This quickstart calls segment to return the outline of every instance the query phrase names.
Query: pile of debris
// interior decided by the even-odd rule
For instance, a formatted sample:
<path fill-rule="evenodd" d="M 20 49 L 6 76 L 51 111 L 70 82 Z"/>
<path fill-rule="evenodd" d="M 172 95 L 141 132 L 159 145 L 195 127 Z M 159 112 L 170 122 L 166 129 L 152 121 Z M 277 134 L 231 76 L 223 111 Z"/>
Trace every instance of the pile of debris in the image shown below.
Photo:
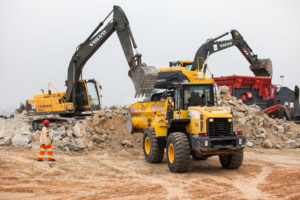
<path fill-rule="evenodd" d="M 72 124 L 49 124 L 52 131 L 52 144 L 56 150 L 61 150 L 65 152 L 72 151 L 92 150 L 100 148 L 114 151 L 124 148 L 141 148 L 142 138 L 142 133 L 131 134 L 126 130 L 125 125 L 128 118 L 128 109 L 124 107 L 115 107 L 114 109 L 102 110 L 92 117 L 87 117 L 86 119 L 74 120 Z M 222 85 L 218 91 L 217 100 L 219 105 L 225 107 L 228 111 L 233 113 L 234 119 L 234 129 L 243 131 L 247 139 L 247 145 L 251 147 L 278 148 L 300 148 L 300 126 L 291 122 L 287 122 L 280 119 L 273 119 L 267 116 L 258 106 L 254 105 L 247 106 L 228 93 L 228 87 Z M 39 141 L 40 131 L 33 131 L 31 123 L 38 116 L 28 116 L 25 112 L 15 115 L 15 118 L 0 118 L 0 146 L 25 147 L 31 148 L 37 150 L 40 146 Z"/>
<path fill-rule="evenodd" d="M 7 118 L 1 117 L 0 120 L 0 146 L 12 146 L 10 145 L 17 146 L 29 146 L 27 145 L 31 142 L 31 138 L 32 132 L 31 125 L 26 121 L 20 120 L 16 118 Z"/>
<path fill-rule="evenodd" d="M 92 117 L 89 117 L 84 121 L 87 134 L 86 135 L 86 141 L 87 147 L 90 151 L 95 148 L 104 148 L 113 150 L 117 150 L 121 148 L 140 148 L 141 146 L 142 135 L 134 135 L 128 132 L 125 127 L 126 122 L 128 118 L 128 110 L 123 108 L 111 110 L 103 110 L 98 112 L 98 114 Z"/>
<path fill-rule="evenodd" d="M 76 120 L 75 124 L 66 125 L 58 124 L 50 124 L 50 128 L 52 131 L 52 145 L 57 150 L 61 150 L 65 152 L 74 151 L 91 150 L 101 148 L 116 150 L 123 148 L 140 148 L 142 135 L 138 136 L 130 134 L 125 128 L 125 124 L 128 117 L 128 110 L 122 107 L 121 108 L 117 108 L 99 111 L 98 113 L 92 117 L 88 117 L 82 120 Z M 28 116 L 23 112 L 10 119 L 0 118 L 0 146 L 27 147 L 36 150 L 40 149 L 39 137 L 40 139 L 40 130 L 36 131 L 32 131 L 31 122 L 36 117 Z M 49 117 L 54 118 L 56 116 L 47 116 Z"/>
<path fill-rule="evenodd" d="M 219 89 L 218 104 L 223 106 L 230 112 L 232 112 L 234 119 L 234 128 L 237 130 L 242 130 L 246 136 L 247 140 L 247 146 L 251 147 L 256 146 L 261 146 L 265 148 L 278 148 L 276 149 L 287 148 L 292 149 L 296 148 L 300 148 L 300 126 L 292 122 L 284 121 L 281 119 L 273 119 L 266 115 L 256 104 L 248 106 L 243 104 L 242 100 L 238 100 L 234 97 L 230 95 L 226 86 L 221 86 Z"/>

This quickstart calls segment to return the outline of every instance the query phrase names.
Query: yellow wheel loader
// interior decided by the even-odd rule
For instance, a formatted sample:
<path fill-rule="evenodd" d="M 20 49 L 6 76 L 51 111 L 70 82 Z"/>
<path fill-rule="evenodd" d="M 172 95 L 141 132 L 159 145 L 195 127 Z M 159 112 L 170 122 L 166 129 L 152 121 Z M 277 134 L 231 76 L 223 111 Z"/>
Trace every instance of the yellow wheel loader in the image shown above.
<path fill-rule="evenodd" d="M 89 59 L 104 43 L 114 32 L 116 32 L 120 41 L 124 53 L 128 64 L 130 68 L 128 74 L 134 85 L 136 92 L 136 96 L 150 95 L 156 82 L 157 76 L 157 72 L 155 67 L 145 65 L 142 61 L 141 54 L 134 54 L 134 51 L 137 47 L 130 28 L 128 20 L 123 10 L 118 6 L 114 6 L 113 9 L 106 18 L 102 21 L 85 41 L 79 45 L 70 62 L 68 70 L 68 79 L 66 83 L 67 88 L 66 92 L 60 92 L 52 93 L 50 89 L 49 89 L 48 93 L 36 94 L 33 99 L 27 100 L 26 107 L 29 113 L 36 114 L 59 114 L 66 117 L 82 115 L 83 112 L 97 110 L 101 109 L 101 86 L 94 80 L 81 80 L 82 72 L 84 66 Z M 50 122 L 54 122 L 58 121 L 67 122 L 68 120 L 64 118 L 47 118 Z M 103 29 L 99 31 L 100 28 L 111 14 L 113 14 L 113 19 L 109 21 Z M 33 122 L 33 127 L 35 128 L 44 120 L 41 118 Z"/>
<path fill-rule="evenodd" d="M 188 164 L 191 154 L 195 160 L 202 160 L 215 155 L 219 156 L 221 166 L 227 169 L 235 169 L 241 166 L 243 159 L 243 149 L 245 146 L 246 140 L 242 132 L 233 130 L 233 123 L 232 114 L 222 107 L 217 106 L 215 99 L 214 80 L 210 78 L 206 78 L 203 71 L 190 71 L 185 73 L 190 77 L 192 81 L 188 83 L 184 82 L 175 82 L 162 92 L 152 95 L 150 101 L 138 102 L 134 104 L 130 107 L 130 117 L 131 131 L 138 130 L 144 130 L 143 143 L 143 148 L 146 161 L 152 163 L 158 163 L 162 161 L 164 154 L 164 149 L 166 149 L 166 155 L 169 168 L 171 172 L 187 172 Z"/>

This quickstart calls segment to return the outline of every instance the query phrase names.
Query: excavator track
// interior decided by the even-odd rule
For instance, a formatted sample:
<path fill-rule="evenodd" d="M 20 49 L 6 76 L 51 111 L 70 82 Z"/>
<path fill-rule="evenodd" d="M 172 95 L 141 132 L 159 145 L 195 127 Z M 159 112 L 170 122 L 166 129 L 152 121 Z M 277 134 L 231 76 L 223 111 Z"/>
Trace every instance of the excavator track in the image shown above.
<path fill-rule="evenodd" d="M 34 119 L 32 122 L 32 128 L 35 132 L 37 130 L 42 130 L 44 120 L 46 120 L 47 119 L 50 123 L 52 128 L 55 127 L 69 125 L 74 126 L 76 122 L 76 118 L 72 118 L 56 117 L 46 117 L 44 118 Z"/>

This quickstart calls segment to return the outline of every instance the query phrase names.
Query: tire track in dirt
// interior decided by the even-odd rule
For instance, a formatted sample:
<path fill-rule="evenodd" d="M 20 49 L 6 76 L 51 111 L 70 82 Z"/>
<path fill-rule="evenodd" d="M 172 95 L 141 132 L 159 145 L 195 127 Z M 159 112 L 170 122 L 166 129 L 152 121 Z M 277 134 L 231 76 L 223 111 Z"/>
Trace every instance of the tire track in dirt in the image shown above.
<path fill-rule="evenodd" d="M 270 167 L 259 166 L 258 164 L 258 167 L 261 167 L 261 172 L 256 175 L 254 176 L 256 177 L 251 177 L 251 178 L 240 176 L 236 179 L 232 181 L 232 185 L 240 191 L 243 198 L 250 199 L 262 199 L 266 200 L 271 198 L 270 197 L 258 188 L 259 184 L 263 183 L 268 175 L 272 172 L 271 171 Z"/>
<path fill-rule="evenodd" d="M 271 172 L 266 178 L 265 182 L 264 182 L 259 185 L 259 189 L 260 189 L 268 193 L 272 198 L 273 199 L 277 199 L 296 200 L 300 199 L 300 169 L 298 168 L 294 169 L 288 168 L 283 168 L 273 167 Z"/>
<path fill-rule="evenodd" d="M 245 155 L 243 165 L 238 170 L 227 170 L 222 168 L 217 157 L 212 157 L 205 161 L 198 161 L 190 160 L 188 172 L 178 174 L 170 173 L 166 160 L 159 164 L 150 164 L 146 162 L 141 149 L 125 149 L 118 151 L 101 150 L 97 151 L 65 154 L 61 153 L 56 154 L 57 162 L 53 163 L 46 161 L 39 163 L 35 161 L 36 152 L 28 150 L 6 149 L 0 149 L 0 199 L 36 199 L 40 198 L 53 199 L 166 199 L 176 199 L 237 200 L 254 199 L 258 200 L 271 199 L 300 199 L 300 160 L 298 156 L 300 151 L 296 150 L 248 150 Z"/>
<path fill-rule="evenodd" d="M 190 199 L 191 195 L 187 194 L 182 186 L 175 180 L 179 177 L 185 174 L 173 174 L 166 169 L 167 163 L 155 164 L 151 164 L 147 163 L 142 156 L 139 156 L 139 161 L 133 162 L 128 163 L 127 159 L 123 161 L 119 160 L 119 165 L 117 166 L 115 165 L 115 161 L 109 160 L 102 161 L 106 166 L 110 166 L 111 169 L 116 170 L 123 173 L 121 174 L 126 174 L 126 178 L 130 178 L 130 180 L 140 182 L 146 182 L 150 185 L 156 185 L 166 190 L 166 195 L 164 195 L 164 199 Z M 163 168 L 166 173 L 172 177 L 166 178 L 165 173 L 162 177 L 160 173 L 157 174 L 155 169 L 149 169 L 150 166 L 155 168 L 159 167 Z M 187 185 L 184 180 L 182 185 Z M 142 163 L 140 162 L 142 159 Z"/>

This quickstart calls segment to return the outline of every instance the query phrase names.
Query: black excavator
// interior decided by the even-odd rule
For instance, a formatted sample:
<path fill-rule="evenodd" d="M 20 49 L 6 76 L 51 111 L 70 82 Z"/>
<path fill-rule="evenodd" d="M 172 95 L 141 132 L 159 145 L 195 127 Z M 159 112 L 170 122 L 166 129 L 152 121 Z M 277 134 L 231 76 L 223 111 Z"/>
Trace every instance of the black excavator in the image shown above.
<path fill-rule="evenodd" d="M 86 63 L 89 59 L 104 43 L 115 31 L 118 36 L 128 64 L 130 69 L 128 74 L 134 85 L 136 92 L 136 96 L 149 96 L 153 90 L 157 77 L 157 72 L 156 68 L 142 63 L 142 55 L 138 53 L 134 54 L 134 51 L 137 47 L 129 25 L 129 22 L 123 10 L 118 6 L 114 6 L 113 9 L 105 18 L 94 30 L 85 41 L 78 46 L 70 62 L 68 70 L 68 79 L 66 83 L 67 88 L 66 92 L 59 92 L 50 82 L 48 93 L 36 94 L 33 99 L 27 100 L 26 105 L 27 111 L 31 114 L 39 114 L 43 115 L 48 114 L 58 114 L 65 117 L 69 117 L 80 116 L 83 112 L 97 110 L 101 109 L 101 100 L 100 87 L 95 79 L 87 80 L 82 80 L 81 78 L 82 71 Z M 113 14 L 113 18 L 100 30 L 107 18 Z M 50 84 L 58 92 L 52 93 L 50 89 Z M 43 119 L 35 120 L 35 127 L 37 127 L 37 123 L 41 123 Z M 51 121 L 65 121 L 65 119 L 60 119 L 56 118 Z"/>
<path fill-rule="evenodd" d="M 230 47 L 235 46 L 239 49 L 243 56 L 247 59 L 250 64 L 250 69 L 254 74 L 255 76 L 272 77 L 272 64 L 270 59 L 258 59 L 258 56 L 254 54 L 252 50 L 239 32 L 235 30 L 230 31 L 232 39 L 228 40 L 219 41 L 219 39 L 229 34 L 229 31 L 217 37 L 212 39 L 208 39 L 197 51 L 194 60 L 191 70 L 194 71 L 203 69 L 205 73 L 207 68 L 206 59 L 212 54 Z"/>
<path fill-rule="evenodd" d="M 156 81 L 157 73 L 156 68 L 148 66 L 142 63 L 141 56 L 143 55 L 136 53 L 134 56 L 133 48 L 136 49 L 137 47 L 133 36 L 130 28 L 128 20 L 123 10 L 118 6 L 114 6 L 112 11 L 109 14 L 96 28 L 84 42 L 80 44 L 78 48 L 74 54 L 70 62 L 68 70 L 68 80 L 66 96 L 66 101 L 68 102 L 72 101 L 73 103 L 76 102 L 76 92 L 75 92 L 78 88 L 78 84 L 81 73 L 83 68 L 88 60 L 104 43 L 114 32 L 117 32 L 118 37 L 130 68 L 128 75 L 132 79 L 136 92 L 136 96 L 145 95 L 150 95 Z M 113 12 L 113 19 L 109 21 L 107 25 L 103 29 L 98 32 L 98 31 L 105 21 Z"/>

